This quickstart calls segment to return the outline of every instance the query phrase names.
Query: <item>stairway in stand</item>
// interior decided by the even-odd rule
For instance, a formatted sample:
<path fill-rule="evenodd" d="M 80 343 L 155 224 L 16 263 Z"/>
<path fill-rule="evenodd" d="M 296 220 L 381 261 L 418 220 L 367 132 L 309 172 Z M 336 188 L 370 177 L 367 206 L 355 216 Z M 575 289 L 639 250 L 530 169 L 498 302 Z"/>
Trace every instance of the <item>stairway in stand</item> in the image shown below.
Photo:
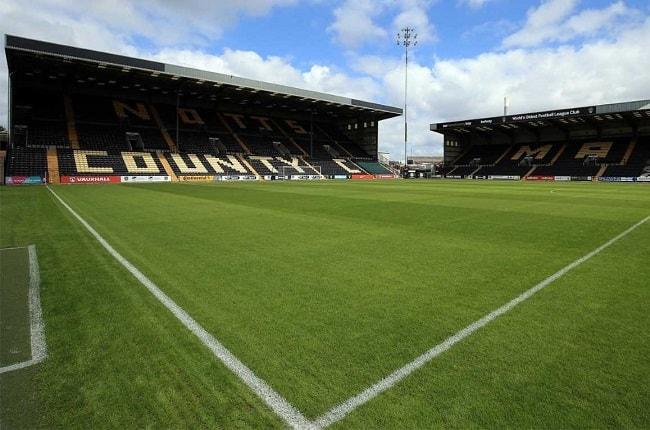
<path fill-rule="evenodd" d="M 177 177 L 168 161 L 164 155 L 162 151 L 157 151 L 157 156 L 166 173 L 170 178 L 171 181 L 177 181 Z"/>
<path fill-rule="evenodd" d="M 594 176 L 594 180 L 603 176 L 603 175 L 607 169 L 608 165 L 606 164 L 602 164 L 600 168 L 595 177 Z"/>
<path fill-rule="evenodd" d="M 47 149 L 47 155 L 48 177 L 48 182 L 54 184 L 59 184 L 60 180 L 58 158 L 56 147 L 53 146 Z"/>

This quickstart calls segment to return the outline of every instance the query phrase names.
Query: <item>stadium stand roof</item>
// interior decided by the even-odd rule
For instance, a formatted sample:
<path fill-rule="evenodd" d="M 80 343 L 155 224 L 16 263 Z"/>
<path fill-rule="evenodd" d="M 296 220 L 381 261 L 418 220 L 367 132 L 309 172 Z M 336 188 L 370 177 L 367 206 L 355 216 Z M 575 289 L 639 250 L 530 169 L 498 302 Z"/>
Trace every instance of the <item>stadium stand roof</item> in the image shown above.
<path fill-rule="evenodd" d="M 628 138 L 650 135 L 650 99 L 618 103 L 587 106 L 486 118 L 431 124 L 429 130 L 442 134 L 444 138 L 444 163 L 453 163 L 473 145 L 511 145 L 519 143 L 530 143 L 537 144 L 562 141 L 567 142 L 583 139 Z"/>
<path fill-rule="evenodd" d="M 464 136 L 479 135 L 484 137 L 505 136 L 515 138 L 522 134 L 535 134 L 544 129 L 554 129 L 567 134 L 586 129 L 637 129 L 650 127 L 650 100 L 639 100 L 629 102 L 570 108 L 548 111 L 519 114 L 431 124 L 429 130 L 446 135 Z"/>
<path fill-rule="evenodd" d="M 544 128 L 555 128 L 566 131 L 584 128 L 610 128 L 619 125 L 625 127 L 646 125 L 650 123 L 650 100 L 638 100 L 638 101 L 591 106 L 521 114 L 438 123 L 430 126 L 431 131 L 445 134 L 450 133 L 459 134 L 478 133 L 485 134 L 504 133 L 509 134 L 520 129 L 529 131 Z"/>
<path fill-rule="evenodd" d="M 133 85 L 135 81 L 147 83 L 136 86 L 141 91 L 156 91 L 163 94 L 174 93 L 180 90 L 181 94 L 202 95 L 211 100 L 232 100 L 233 104 L 244 105 L 248 104 L 282 109 L 310 111 L 317 110 L 319 115 L 328 115 L 343 118 L 362 118 L 376 121 L 401 115 L 403 109 L 395 107 L 298 88 L 159 62 L 85 49 L 9 35 L 5 35 L 5 49 L 10 75 L 19 69 L 25 71 L 31 68 L 42 70 L 49 66 L 44 74 L 53 80 L 66 75 L 66 71 L 77 71 L 76 82 L 81 84 L 108 83 L 120 87 L 125 83 Z M 98 79 L 100 75 L 111 79 Z"/>

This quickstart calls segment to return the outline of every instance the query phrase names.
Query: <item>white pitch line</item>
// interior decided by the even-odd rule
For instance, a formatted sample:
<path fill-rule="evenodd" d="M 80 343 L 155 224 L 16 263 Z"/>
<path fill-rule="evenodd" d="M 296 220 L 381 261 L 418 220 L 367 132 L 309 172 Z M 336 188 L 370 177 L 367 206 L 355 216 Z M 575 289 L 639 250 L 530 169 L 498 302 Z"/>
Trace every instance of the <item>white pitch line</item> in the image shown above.
<path fill-rule="evenodd" d="M 147 289 L 190 331 L 228 368 L 254 392 L 280 417 L 290 426 L 297 429 L 307 429 L 312 427 L 312 423 L 284 398 L 272 388 L 236 357 L 232 353 L 168 296 L 153 282 L 120 254 L 90 225 L 79 215 L 48 186 L 47 187 L 52 195 L 82 224 L 99 243 Z"/>
<path fill-rule="evenodd" d="M 29 278 L 29 302 L 30 316 L 31 346 L 32 360 L 37 363 L 43 360 L 47 357 L 47 345 L 45 340 L 44 323 L 43 324 L 40 296 L 40 272 L 35 245 L 30 245 L 28 248 L 30 273 Z"/>
<path fill-rule="evenodd" d="M 38 364 L 41 360 L 38 361 L 30 359 L 30 360 L 25 361 L 6 366 L 2 367 L 0 367 L 0 374 L 7 373 L 17 370 L 32 366 L 33 365 Z"/>
<path fill-rule="evenodd" d="M 650 215 L 598 247 L 589 253 L 571 263 L 507 303 L 464 328 L 404 366 L 400 368 L 360 393 L 350 398 L 319 417 L 313 423 L 315 429 L 322 429 L 342 419 L 351 412 L 390 388 L 433 359 L 490 322 L 509 311 L 578 266 L 590 259 L 640 226 L 650 220 Z"/>
<path fill-rule="evenodd" d="M 7 366 L 0 367 L 0 374 L 9 372 L 28 367 L 41 362 L 47 357 L 47 345 L 45 340 L 44 325 L 42 317 L 40 298 L 40 272 L 36 252 L 34 244 L 27 247 L 15 247 L 2 249 L 22 249 L 27 248 L 29 256 L 29 279 L 28 302 L 30 317 L 31 359 L 26 361 Z"/>

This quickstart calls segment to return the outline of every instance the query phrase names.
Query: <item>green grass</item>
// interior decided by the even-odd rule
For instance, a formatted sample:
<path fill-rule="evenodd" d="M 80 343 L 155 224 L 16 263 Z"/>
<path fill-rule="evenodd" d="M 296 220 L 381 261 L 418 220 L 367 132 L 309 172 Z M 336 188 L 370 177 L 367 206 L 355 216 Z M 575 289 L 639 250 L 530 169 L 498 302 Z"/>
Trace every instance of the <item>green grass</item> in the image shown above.
<path fill-rule="evenodd" d="M 366 387 L 650 214 L 650 187 L 641 184 L 445 182 L 364 182 L 108 185 L 55 187 L 55 191 L 126 257 L 255 372 L 307 416 L 313 419 Z M 650 344 L 647 333 L 650 328 L 650 224 L 645 224 L 508 314 L 488 325 L 334 426 L 342 428 L 521 427 L 550 428 L 646 428 L 650 426 Z M 282 422 L 140 285 L 42 187 L 0 188 L 0 246 L 36 244 L 42 273 L 42 299 L 50 357 L 33 371 L 40 412 L 34 420 L 40 427 L 193 427 L 246 428 L 282 427 Z"/>
<path fill-rule="evenodd" d="M 27 247 L 16 249 L 0 249 L 0 367 L 14 365 L 31 359 L 30 328 L 30 321 L 28 295 L 29 281 L 29 260 Z M 34 422 L 25 420 L 24 410 L 38 412 L 38 405 L 35 401 L 34 385 L 30 379 L 34 373 L 30 368 L 19 372 L 0 374 L 0 423 L 3 427 L 12 428 L 23 422 L 25 426 L 32 426 Z"/>

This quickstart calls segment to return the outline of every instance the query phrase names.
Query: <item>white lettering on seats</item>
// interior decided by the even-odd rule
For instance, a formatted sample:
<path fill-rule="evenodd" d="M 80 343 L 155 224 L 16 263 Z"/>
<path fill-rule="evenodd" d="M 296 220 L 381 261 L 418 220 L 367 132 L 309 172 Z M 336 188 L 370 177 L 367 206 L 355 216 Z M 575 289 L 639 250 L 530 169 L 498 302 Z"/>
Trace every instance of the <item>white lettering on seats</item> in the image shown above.
<path fill-rule="evenodd" d="M 195 154 L 187 154 L 187 156 L 192 163 L 196 167 L 189 167 L 185 161 L 180 154 L 175 153 L 170 155 L 181 173 L 208 173 L 208 171 Z"/>
<path fill-rule="evenodd" d="M 362 172 L 361 171 L 357 169 L 348 167 L 345 163 L 346 160 L 340 159 L 333 159 L 334 162 L 349 173 L 353 174 L 357 174 Z"/>
<path fill-rule="evenodd" d="M 185 124 L 192 125 L 196 125 L 196 124 L 200 125 L 204 124 L 204 122 L 197 111 L 195 109 L 187 108 L 177 108 L 177 113 L 181 120 Z"/>
<path fill-rule="evenodd" d="M 251 116 L 251 119 L 257 120 L 261 125 L 260 124 L 260 129 L 266 130 L 273 131 L 273 129 L 270 124 L 269 122 L 269 118 L 265 117 L 255 116 Z"/>
<path fill-rule="evenodd" d="M 292 157 L 290 161 L 283 159 L 285 158 L 279 157 L 275 157 L 276 160 L 288 165 L 289 166 L 293 167 L 298 173 L 305 173 L 304 169 L 303 169 L 297 164 L 299 163 L 299 159 L 295 157 Z"/>
<path fill-rule="evenodd" d="M 519 149 L 511 158 L 511 160 L 519 160 L 523 156 L 534 156 L 535 159 L 540 160 L 544 158 L 548 153 L 553 145 L 549 144 L 545 145 L 539 147 L 535 149 L 531 149 L 530 145 L 522 145 Z"/>
<path fill-rule="evenodd" d="M 243 121 L 244 115 L 228 113 L 223 113 L 223 116 L 228 117 L 234 120 L 241 129 L 245 129 L 247 128 L 244 122 Z"/>
<path fill-rule="evenodd" d="M 206 160 L 216 173 L 224 173 L 224 169 L 221 167 L 224 166 L 241 173 L 245 174 L 249 173 L 247 169 L 243 166 L 237 158 L 231 155 L 227 155 L 228 162 L 219 157 L 215 157 L 209 154 L 205 154 Z"/>
<path fill-rule="evenodd" d="M 153 157 L 150 153 L 144 152 L 122 152 L 121 154 L 124 162 L 129 173 L 160 173 L 160 170 Z M 138 157 L 142 159 L 145 165 L 144 167 L 139 167 L 136 163 L 135 158 Z"/>
<path fill-rule="evenodd" d="M 260 161 L 267 169 L 273 173 L 278 173 L 278 171 L 270 162 L 270 160 L 273 160 L 273 157 L 259 156 L 251 156 L 250 159 Z"/>
<path fill-rule="evenodd" d="M 575 157 L 575 159 L 579 159 L 587 157 L 589 155 L 594 155 L 600 158 L 606 158 L 613 144 L 612 142 L 596 142 L 592 143 L 584 143 L 578 152 Z"/>
<path fill-rule="evenodd" d="M 114 171 L 112 167 L 93 167 L 89 166 L 88 160 L 87 156 L 108 156 L 107 151 L 85 150 L 74 150 L 73 155 L 75 162 L 76 169 L 78 173 L 113 173 Z"/>
<path fill-rule="evenodd" d="M 127 103 L 117 100 L 113 100 L 113 105 L 116 115 L 120 118 L 128 118 L 127 111 L 133 114 L 143 120 L 148 121 L 150 120 L 150 116 L 144 104 L 142 103 L 136 103 L 135 108 L 131 107 Z"/>
<path fill-rule="evenodd" d="M 285 123 L 297 134 L 308 134 L 308 132 L 294 120 L 285 120 Z"/>

